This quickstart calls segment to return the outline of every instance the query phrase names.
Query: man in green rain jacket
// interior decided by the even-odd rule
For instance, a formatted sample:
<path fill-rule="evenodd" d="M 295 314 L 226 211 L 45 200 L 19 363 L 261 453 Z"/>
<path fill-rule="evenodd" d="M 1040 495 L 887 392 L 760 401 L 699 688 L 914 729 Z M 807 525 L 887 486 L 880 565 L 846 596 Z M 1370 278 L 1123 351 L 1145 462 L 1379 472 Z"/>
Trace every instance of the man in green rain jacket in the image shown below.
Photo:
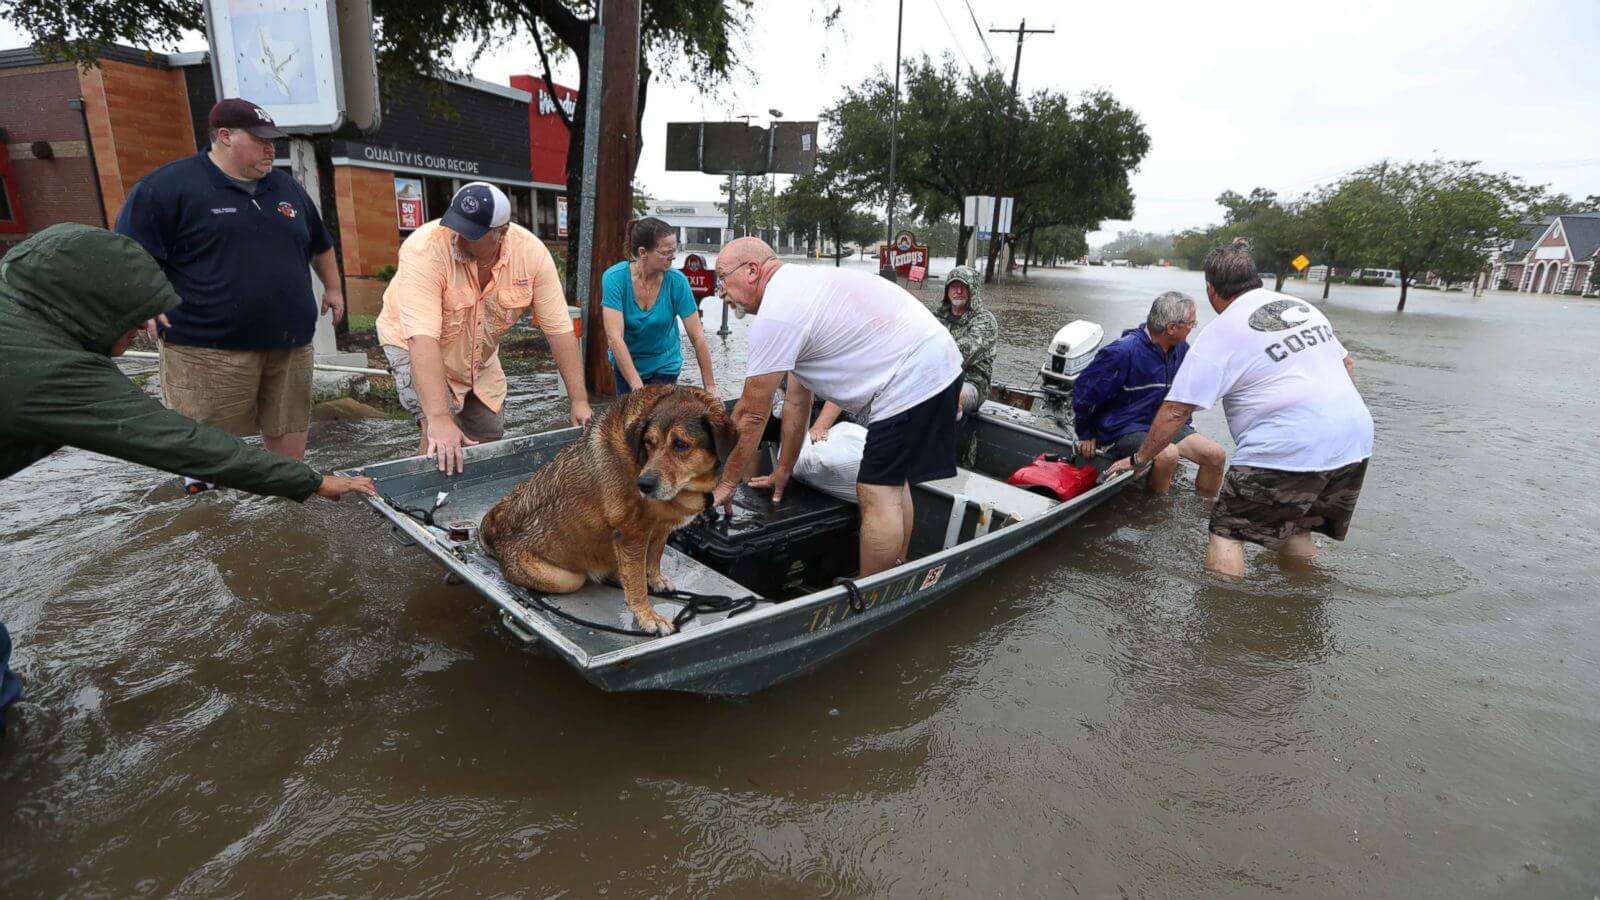
<path fill-rule="evenodd" d="M 14 247 L 0 262 L 0 480 L 64 446 L 73 446 L 178 474 L 186 474 L 252 493 L 304 500 L 313 493 L 335 500 L 352 491 L 376 495 L 371 479 L 322 475 L 303 463 L 244 444 L 237 438 L 166 409 L 127 378 L 110 358 L 123 354 L 142 324 L 174 308 L 180 300 L 154 259 L 133 239 L 82 224 L 55 225 Z M 0 622 L 0 736 L 4 732 L 5 710 L 21 691 L 9 668 L 10 638 Z"/>
<path fill-rule="evenodd" d="M 946 278 L 944 297 L 935 317 L 949 330 L 962 355 L 964 383 L 958 408 L 963 417 L 976 411 L 989 393 L 998 336 L 998 325 L 995 315 L 984 307 L 980 295 L 981 276 L 971 267 L 959 266 L 952 269 Z"/>

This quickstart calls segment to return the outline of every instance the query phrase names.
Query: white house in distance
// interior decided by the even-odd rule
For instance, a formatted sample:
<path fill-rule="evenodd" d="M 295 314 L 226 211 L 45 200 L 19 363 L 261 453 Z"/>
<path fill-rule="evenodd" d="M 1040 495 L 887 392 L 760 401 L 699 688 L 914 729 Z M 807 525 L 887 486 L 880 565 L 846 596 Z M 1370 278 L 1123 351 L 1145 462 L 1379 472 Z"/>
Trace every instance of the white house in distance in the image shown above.
<path fill-rule="evenodd" d="M 686 251 L 718 251 L 728 235 L 727 227 L 728 215 L 725 201 L 651 200 L 644 215 L 658 218 L 677 229 L 679 246 Z M 770 243 L 779 253 L 794 252 L 805 245 L 804 235 L 764 229 L 753 231 Z"/>
<path fill-rule="evenodd" d="M 646 215 L 658 218 L 677 228 L 679 245 L 686 250 L 715 250 L 723 245 L 728 216 L 725 206 L 715 201 L 652 200 Z"/>
<path fill-rule="evenodd" d="M 1590 275 L 1600 263 L 1600 211 L 1552 216 L 1539 222 L 1530 222 L 1526 236 L 1515 241 L 1491 261 L 1489 284 L 1491 288 L 1506 283 L 1515 292 L 1555 294 L 1571 292 L 1586 294 L 1598 293 L 1590 282 Z"/>

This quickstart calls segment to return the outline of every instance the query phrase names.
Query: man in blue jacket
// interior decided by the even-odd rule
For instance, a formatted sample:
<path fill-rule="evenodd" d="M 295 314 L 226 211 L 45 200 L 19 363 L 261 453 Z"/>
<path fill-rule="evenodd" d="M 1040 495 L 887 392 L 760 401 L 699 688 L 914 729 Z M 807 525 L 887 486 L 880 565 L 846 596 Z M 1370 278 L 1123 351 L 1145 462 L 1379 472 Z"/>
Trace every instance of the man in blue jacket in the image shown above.
<path fill-rule="evenodd" d="M 1115 461 L 1130 456 L 1141 446 L 1188 350 L 1187 337 L 1196 325 L 1196 301 L 1182 292 L 1168 291 L 1155 298 L 1145 324 L 1128 330 L 1098 353 L 1078 379 L 1072 392 L 1079 457 L 1090 458 L 1098 451 Z M 1171 444 L 1154 462 L 1147 487 L 1158 495 L 1168 492 L 1180 455 L 1200 465 L 1195 491 L 1204 497 L 1215 497 L 1221 485 L 1226 456 L 1222 446 L 1198 433 L 1186 422 Z"/>

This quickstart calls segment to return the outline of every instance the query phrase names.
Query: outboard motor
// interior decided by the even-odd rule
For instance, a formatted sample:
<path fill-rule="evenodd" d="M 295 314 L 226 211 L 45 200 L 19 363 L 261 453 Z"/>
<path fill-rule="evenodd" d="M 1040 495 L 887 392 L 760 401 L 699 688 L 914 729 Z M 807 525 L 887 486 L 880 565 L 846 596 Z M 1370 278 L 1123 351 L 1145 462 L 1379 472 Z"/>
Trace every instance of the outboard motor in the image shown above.
<path fill-rule="evenodd" d="M 1085 320 L 1074 320 L 1060 329 L 1050 342 L 1046 360 L 1039 370 L 1045 388 L 1070 392 L 1078 376 L 1088 365 L 1103 339 L 1104 333 L 1101 325 Z"/>
<path fill-rule="evenodd" d="M 1050 341 L 1045 360 L 1040 369 L 1044 407 L 1042 411 L 1062 431 L 1072 433 L 1074 426 L 1074 416 L 1072 408 L 1072 391 L 1078 376 L 1088 366 L 1104 337 L 1103 328 L 1099 324 L 1085 320 L 1074 320 L 1060 329 Z"/>

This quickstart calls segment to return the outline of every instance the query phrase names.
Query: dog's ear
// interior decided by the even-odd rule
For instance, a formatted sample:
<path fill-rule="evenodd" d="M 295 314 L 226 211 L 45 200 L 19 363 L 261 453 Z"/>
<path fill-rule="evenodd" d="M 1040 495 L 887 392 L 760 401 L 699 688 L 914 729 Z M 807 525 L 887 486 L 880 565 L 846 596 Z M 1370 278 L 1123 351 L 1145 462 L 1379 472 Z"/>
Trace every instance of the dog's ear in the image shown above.
<path fill-rule="evenodd" d="M 716 454 L 719 470 L 725 465 L 737 442 L 738 434 L 729 417 L 724 413 L 718 415 L 709 415 L 702 417 L 702 422 Z"/>
<path fill-rule="evenodd" d="M 625 432 L 625 438 L 629 449 L 638 465 L 642 466 L 648 461 L 648 450 L 645 444 L 644 439 L 653 419 L 648 413 L 642 412 L 627 425 Z"/>

